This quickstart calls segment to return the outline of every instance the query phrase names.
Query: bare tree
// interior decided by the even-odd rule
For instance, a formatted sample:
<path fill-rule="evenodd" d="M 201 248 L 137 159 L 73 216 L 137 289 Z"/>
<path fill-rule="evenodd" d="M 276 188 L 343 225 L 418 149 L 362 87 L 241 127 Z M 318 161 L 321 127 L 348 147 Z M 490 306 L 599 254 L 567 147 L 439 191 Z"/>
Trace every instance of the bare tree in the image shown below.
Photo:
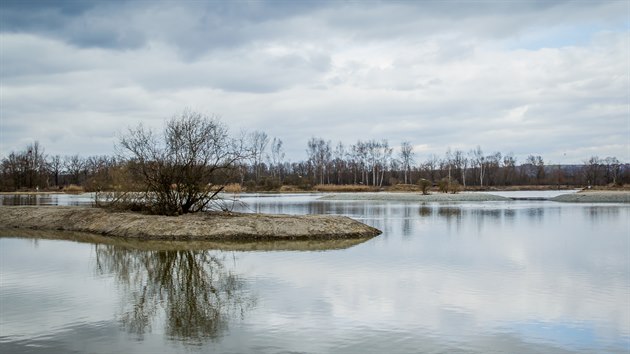
<path fill-rule="evenodd" d="M 536 183 L 541 183 L 545 177 L 544 160 L 540 155 L 529 155 L 526 160 L 525 164 L 528 169 L 530 169 L 530 179 L 531 177 L 535 178 Z"/>
<path fill-rule="evenodd" d="M 77 154 L 73 155 L 67 156 L 64 157 L 64 166 L 70 176 L 70 183 L 80 184 L 81 174 L 86 164 L 85 160 Z"/>
<path fill-rule="evenodd" d="M 486 167 L 487 185 L 497 185 L 499 181 L 499 173 L 501 166 L 502 158 L 502 154 L 499 152 L 494 152 L 496 153 L 486 156 Z"/>
<path fill-rule="evenodd" d="M 430 182 L 434 182 L 436 179 L 435 173 L 439 163 L 439 159 L 435 154 L 431 154 L 428 159 L 424 162 L 423 166 L 422 166 L 425 171 L 425 173 L 429 178 Z"/>
<path fill-rule="evenodd" d="M 236 140 L 230 137 L 225 126 L 215 116 L 211 116 L 185 109 L 181 114 L 173 117 L 167 122 L 163 132 L 159 134 L 140 125 L 131 129 L 119 139 L 119 150 L 122 160 L 127 162 L 133 173 L 140 178 L 146 188 L 144 195 L 145 205 L 151 212 L 166 215 L 177 215 L 204 210 L 217 196 L 224 186 L 234 169 L 236 163 L 250 156 L 244 154 L 243 140 Z"/>
<path fill-rule="evenodd" d="M 618 184 L 618 179 L 621 173 L 621 164 L 619 160 L 615 157 L 607 157 L 603 160 L 606 166 L 606 183 Z"/>
<path fill-rule="evenodd" d="M 597 156 L 593 156 L 588 160 L 584 162 L 584 172 L 588 185 L 596 185 L 600 176 L 600 171 L 602 160 Z"/>
<path fill-rule="evenodd" d="M 23 163 L 23 157 L 20 153 L 12 152 L 6 157 L 2 161 L 2 175 L 3 175 L 1 187 L 5 190 L 18 190 L 24 186 L 23 176 L 25 163 Z"/>
<path fill-rule="evenodd" d="M 338 142 L 338 143 L 335 147 L 333 154 L 334 155 L 333 164 L 336 176 L 337 184 L 342 184 L 342 174 L 346 166 L 345 155 L 346 157 L 346 152 L 345 147 L 342 142 Z"/>
<path fill-rule="evenodd" d="M 471 153 L 474 163 L 479 170 L 479 176 L 480 186 L 483 187 L 483 183 L 485 174 L 486 161 L 486 157 L 484 156 L 480 146 L 478 145 L 475 150 L 472 150 Z"/>
<path fill-rule="evenodd" d="M 63 169 L 63 162 L 59 154 L 54 156 L 52 156 L 50 162 L 48 163 L 49 167 L 54 179 L 54 184 L 55 186 L 59 186 L 59 177 Z"/>
<path fill-rule="evenodd" d="M 327 167 L 331 159 L 331 142 L 318 138 L 313 137 L 308 141 L 307 148 L 307 152 L 309 160 L 313 167 L 313 173 L 314 177 L 313 179 L 316 183 L 325 184 L 325 179 L 328 175 Z"/>
<path fill-rule="evenodd" d="M 259 131 L 254 131 L 248 135 L 249 145 L 251 149 L 251 157 L 254 171 L 255 179 L 256 184 L 258 185 L 260 177 L 260 171 L 263 163 L 262 159 L 266 148 L 269 142 L 269 138 L 267 134 L 263 132 Z"/>
<path fill-rule="evenodd" d="M 413 145 L 408 141 L 402 141 L 400 149 L 400 159 L 402 166 L 401 166 L 404 172 L 404 183 L 407 184 L 408 182 L 408 173 L 410 176 L 411 169 L 411 165 L 415 162 L 414 159 Z M 413 183 L 410 181 L 409 179 L 409 183 Z"/>
<path fill-rule="evenodd" d="M 359 174 L 360 176 L 360 184 L 369 184 L 368 153 L 367 143 L 363 143 L 360 139 L 356 144 L 351 146 L 350 159 L 352 163 L 354 171 L 354 183 L 356 183 L 356 175 Z"/>
<path fill-rule="evenodd" d="M 379 153 L 380 158 L 378 161 L 377 166 L 380 171 L 380 176 L 378 184 L 379 187 L 382 187 L 385 173 L 390 163 L 392 156 L 393 152 L 393 148 L 389 147 L 389 144 L 387 140 L 382 140 L 377 146 Z"/>
<path fill-rule="evenodd" d="M 271 144 L 271 154 L 269 158 L 270 162 L 270 166 L 273 177 L 278 177 L 281 183 L 282 181 L 283 163 L 284 157 L 285 159 L 285 154 L 283 150 L 283 140 L 274 137 Z"/>
<path fill-rule="evenodd" d="M 466 186 L 466 174 L 469 162 L 467 158 L 464 156 L 464 152 L 460 150 L 456 150 L 453 154 L 453 162 L 457 173 L 461 176 L 462 182 L 464 189 Z"/>
<path fill-rule="evenodd" d="M 510 153 L 504 156 L 503 159 L 503 174 L 504 182 L 506 185 L 510 185 L 514 183 L 515 174 L 516 170 L 516 159 L 511 152 Z"/>

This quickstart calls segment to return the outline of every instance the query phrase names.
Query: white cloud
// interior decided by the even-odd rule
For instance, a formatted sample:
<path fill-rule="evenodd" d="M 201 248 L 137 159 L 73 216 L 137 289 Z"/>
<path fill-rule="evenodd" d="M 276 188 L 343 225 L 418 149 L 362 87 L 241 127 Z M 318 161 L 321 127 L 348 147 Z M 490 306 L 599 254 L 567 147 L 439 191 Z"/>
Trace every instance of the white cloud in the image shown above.
<path fill-rule="evenodd" d="M 221 116 L 236 131 L 241 128 L 263 130 L 284 140 L 289 159 L 303 159 L 306 141 L 312 136 L 353 144 L 357 139 L 389 139 L 391 146 L 405 140 L 430 147 L 431 153 L 443 153 L 449 145 L 467 150 L 480 144 L 486 151 L 514 152 L 521 159 L 532 152 L 559 163 L 579 163 L 589 156 L 577 156 L 580 151 L 628 160 L 629 43 L 619 1 L 594 6 L 567 3 L 549 7 L 518 4 L 519 12 L 483 3 L 490 16 L 477 9 L 466 8 L 445 14 L 446 5 L 423 7 L 407 4 L 363 6 L 326 4 L 309 9 L 296 8 L 277 15 L 263 5 L 226 13 L 187 3 L 157 7 L 138 1 L 120 8 L 95 5 L 79 17 L 63 17 L 63 23 L 75 33 L 79 22 L 89 30 L 82 39 L 61 30 L 19 27 L 2 33 L 2 122 L 0 151 L 20 150 L 27 141 L 39 140 L 49 153 L 112 153 L 115 131 L 143 120 L 156 127 L 166 118 L 187 106 Z M 88 40 L 88 35 L 100 38 L 113 25 L 120 26 L 116 39 Z M 109 25 L 101 18 L 119 9 Z M 123 38 L 121 33 L 132 33 L 134 38 Z M 419 151 L 418 161 L 428 157 Z"/>

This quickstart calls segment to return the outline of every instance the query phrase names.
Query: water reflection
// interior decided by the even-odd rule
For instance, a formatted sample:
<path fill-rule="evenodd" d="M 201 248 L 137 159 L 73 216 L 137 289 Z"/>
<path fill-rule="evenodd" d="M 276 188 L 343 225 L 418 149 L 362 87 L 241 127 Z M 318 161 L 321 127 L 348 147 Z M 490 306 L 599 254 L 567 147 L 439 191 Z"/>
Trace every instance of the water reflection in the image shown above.
<path fill-rule="evenodd" d="M 36 246 L 40 239 L 73 241 L 82 243 L 112 245 L 118 247 L 131 248 L 141 250 L 162 250 L 166 251 L 187 250 L 256 251 L 319 251 L 340 250 L 350 248 L 372 239 L 372 237 L 345 239 L 286 240 L 270 241 L 237 241 L 183 240 L 185 241 L 128 239 L 81 232 L 50 230 L 16 229 L 8 229 L 0 227 L 0 237 L 15 238 L 26 238 Z"/>
<path fill-rule="evenodd" d="M 305 252 L 301 245 L 298 252 L 238 252 L 238 262 L 222 258 L 223 252 L 201 250 L 198 243 L 143 243 L 127 240 L 85 239 L 101 244 L 97 255 L 94 245 L 76 242 L 42 240 L 37 248 L 23 239 L 0 239 L 0 261 L 2 265 L 0 352 L 32 352 L 37 347 L 48 353 L 178 352 L 265 353 L 292 352 L 317 353 L 337 352 L 582 353 L 626 353 L 630 347 L 630 281 L 628 224 L 630 207 L 528 201 L 489 203 L 420 204 L 407 202 L 322 202 L 308 196 L 280 202 L 282 197 L 264 197 L 248 206 L 262 212 L 306 213 L 313 210 L 350 216 L 372 225 L 381 225 L 385 233 L 360 245 L 324 252 Z M 238 250 L 261 249 L 239 243 Z M 286 244 L 272 249 L 294 249 Z M 187 290 L 188 278 L 193 285 Z"/>
<path fill-rule="evenodd" d="M 152 251 L 129 249 L 108 245 L 96 244 L 94 248 L 96 257 L 96 270 L 99 275 L 113 274 L 124 293 L 123 308 L 120 320 L 125 329 L 141 337 L 152 330 L 154 324 L 160 317 L 164 317 L 164 331 L 167 337 L 189 343 L 200 343 L 208 339 L 215 340 L 227 331 L 229 320 L 236 316 L 244 316 L 255 304 L 254 298 L 246 291 L 243 281 L 226 267 L 224 258 L 206 251 L 183 250 L 171 251 Z"/>
<path fill-rule="evenodd" d="M 613 206 L 598 205 L 596 206 L 587 206 L 583 208 L 583 213 L 585 217 L 595 224 L 604 224 L 619 217 L 619 215 L 623 209 Z"/>
<path fill-rule="evenodd" d="M 16 194 L 18 195 L 3 195 L 0 199 L 0 205 L 7 205 L 11 206 L 20 205 L 57 205 L 53 201 L 52 197 L 48 195 L 42 195 L 28 194 L 22 195 Z"/>
<path fill-rule="evenodd" d="M 505 205 L 501 205 L 497 207 L 485 207 L 463 205 L 457 206 L 435 204 L 419 206 L 418 213 L 422 218 L 433 218 L 442 219 L 450 223 L 454 223 L 460 225 L 465 222 L 472 220 L 483 227 L 484 223 L 496 224 L 505 222 L 510 223 L 514 223 L 518 217 L 526 218 L 528 222 L 540 223 L 546 215 L 560 213 L 562 209 L 558 208 L 537 206 L 533 207 L 518 205 L 511 207 Z"/>
<path fill-rule="evenodd" d="M 0 205 L 14 206 L 29 205 L 45 206 L 56 205 L 74 206 L 85 205 L 91 205 L 93 200 L 93 193 L 87 193 L 83 194 L 0 194 Z"/>

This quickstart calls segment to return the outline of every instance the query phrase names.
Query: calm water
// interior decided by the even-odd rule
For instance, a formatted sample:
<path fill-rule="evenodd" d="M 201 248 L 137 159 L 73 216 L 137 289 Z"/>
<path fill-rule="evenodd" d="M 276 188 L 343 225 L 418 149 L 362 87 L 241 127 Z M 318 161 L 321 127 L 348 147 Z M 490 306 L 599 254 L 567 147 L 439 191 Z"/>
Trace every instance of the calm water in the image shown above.
<path fill-rule="evenodd" d="M 26 238 L 17 230 L 13 236 L 0 238 L 0 352 L 91 353 L 131 352 L 308 353 L 412 353 L 416 352 L 539 353 L 629 353 L 630 347 L 630 207 L 625 205 L 564 204 L 549 202 L 511 202 L 432 204 L 316 201 L 317 195 L 248 196 L 246 210 L 290 214 L 319 213 L 347 215 L 383 230 L 383 235 L 343 250 L 336 244 L 299 246 L 300 250 L 258 251 L 189 250 L 168 244 L 95 243 Z M 66 201 L 49 201 L 41 204 L 65 204 L 89 202 L 73 196 Z"/>

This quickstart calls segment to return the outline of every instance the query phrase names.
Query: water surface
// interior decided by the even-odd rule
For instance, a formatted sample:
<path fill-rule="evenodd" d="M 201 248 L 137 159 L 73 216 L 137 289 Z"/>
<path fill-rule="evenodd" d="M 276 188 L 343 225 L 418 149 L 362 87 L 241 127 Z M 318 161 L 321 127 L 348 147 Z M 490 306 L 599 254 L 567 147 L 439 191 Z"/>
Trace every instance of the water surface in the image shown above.
<path fill-rule="evenodd" d="M 431 204 L 355 201 L 317 201 L 318 195 L 261 195 L 243 197 L 247 211 L 297 214 L 316 213 L 347 215 L 383 230 L 382 235 L 357 245 L 304 247 L 267 251 L 237 251 L 190 249 L 164 244 L 141 245 L 122 242 L 96 243 L 26 237 L 26 233 L 0 238 L 0 352 L 93 353 L 129 352 L 310 353 L 383 353 L 438 352 L 515 353 L 627 353 L 630 349 L 630 210 L 629 206 L 520 201 L 510 202 Z"/>

